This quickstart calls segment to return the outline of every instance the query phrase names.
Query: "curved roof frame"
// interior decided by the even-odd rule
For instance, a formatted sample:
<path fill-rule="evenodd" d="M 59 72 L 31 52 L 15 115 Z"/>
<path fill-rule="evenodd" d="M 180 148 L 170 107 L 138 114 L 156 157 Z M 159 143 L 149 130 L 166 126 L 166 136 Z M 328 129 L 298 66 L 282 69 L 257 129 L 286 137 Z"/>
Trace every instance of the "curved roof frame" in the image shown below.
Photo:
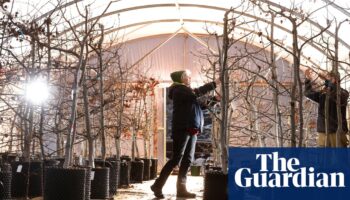
<path fill-rule="evenodd" d="M 155 23 L 170 22 L 178 22 L 178 19 L 168 19 L 164 20 L 160 20 L 150 21 L 132 24 L 128 25 L 125 27 L 119 27 L 114 29 L 108 30 L 110 31 L 105 32 L 105 36 L 109 34 L 111 34 L 119 30 L 132 27 L 143 25 L 147 25 Z M 251 32 L 257 35 L 259 33 L 251 29 L 246 29 L 239 27 L 236 28 L 244 31 Z M 204 21 L 199 20 L 183 19 L 184 22 L 196 22 L 201 23 Z M 320 52 L 323 52 L 323 49 L 322 49 L 316 45 L 312 44 L 309 45 L 313 47 L 316 49 Z M 190 37 L 194 37 L 196 35 L 201 35 L 201 33 L 194 33 L 187 31 L 184 32 L 189 34 L 190 35 L 192 34 L 195 35 Z M 206 45 L 207 48 L 213 52 L 212 48 L 206 44 L 203 44 L 206 42 L 202 41 L 202 45 Z M 259 47 L 264 47 L 259 43 L 255 43 L 252 45 Z M 319 65 L 310 60 L 309 61 L 312 65 L 316 66 Z M 280 28 L 286 31 L 286 32 L 291 33 L 291 31 L 282 27 Z M 206 21 L 206 23 L 210 23 L 214 24 L 218 22 L 212 21 Z M 301 36 L 300 35 L 300 39 L 303 41 L 306 41 L 307 39 Z M 267 36 L 266 34 L 262 34 L 262 37 L 267 38 Z M 308 59 L 308 57 L 304 55 L 301 56 L 305 59 Z M 289 45 L 288 49 L 291 50 L 293 49 Z M 96 39 L 100 36 L 97 36 L 93 39 Z M 76 46 L 72 48 L 76 48 L 79 46 Z M 223 23 L 220 23 L 220 25 L 223 25 Z M 139 39 L 141 38 L 136 38 Z"/>
<path fill-rule="evenodd" d="M 147 9 L 166 8 L 177 8 L 180 14 L 179 14 L 178 18 L 161 18 L 152 20 L 138 21 L 122 25 L 118 27 L 114 27 L 106 31 L 105 34 L 111 34 L 118 31 L 127 30 L 134 28 L 131 32 L 137 32 L 144 31 L 147 26 L 169 23 L 174 23 L 179 22 L 180 26 L 184 25 L 184 23 L 203 24 L 212 24 L 222 28 L 222 21 L 215 19 L 211 20 L 210 16 L 205 16 L 209 19 L 204 19 L 188 18 L 181 16 L 180 9 L 183 8 L 192 8 L 196 11 L 195 9 L 212 10 L 214 11 L 225 12 L 230 9 L 227 2 L 218 0 L 218 2 L 209 4 L 209 1 L 199 1 L 194 0 L 190 1 L 182 0 L 173 0 L 165 1 L 153 0 L 156 2 L 150 1 L 137 1 L 142 3 L 136 4 L 134 2 L 130 2 L 132 6 L 126 5 L 129 1 L 99 1 L 101 7 L 108 4 L 115 3 L 124 2 L 122 8 L 114 7 L 114 10 L 106 12 L 102 15 L 92 16 L 87 20 L 90 22 L 97 19 L 108 18 L 109 16 L 118 15 L 122 13 L 135 12 L 142 11 Z M 48 11 L 35 19 L 38 20 L 42 20 L 60 10 L 65 9 L 69 10 L 70 7 L 75 5 L 86 1 L 82 0 L 68 0 L 64 3 L 59 0 L 60 5 Z M 271 21 L 257 15 L 236 10 L 235 12 L 239 15 L 249 18 L 268 25 L 271 25 Z M 268 5 L 288 11 L 296 16 L 301 16 L 299 13 L 289 9 L 287 5 L 281 5 L 278 1 L 266 0 L 259 0 Z M 326 0 L 321 1 L 340 12 L 349 18 L 350 13 L 345 10 L 334 1 Z M 306 20 L 311 26 L 320 30 L 324 27 L 312 19 L 310 18 Z M 291 34 L 291 31 L 286 27 L 275 22 L 274 26 L 285 33 Z M 340 38 L 339 42 L 345 49 L 350 50 L 350 45 L 342 38 Z M 312 43 L 307 44 L 322 54 L 324 51 L 319 47 Z M 65 28 L 58 36 L 63 36 L 70 32 L 69 28 Z M 330 37 L 335 37 L 335 34 L 331 30 L 326 30 L 325 33 Z M 79 22 L 72 27 L 77 30 L 79 27 L 83 26 L 85 22 Z M 197 32 L 188 28 L 189 32 L 198 34 L 202 34 L 204 33 Z M 239 27 L 239 29 L 244 29 L 249 32 L 256 31 L 248 28 L 243 28 Z M 163 34 L 165 33 L 150 32 L 149 35 L 154 35 Z M 304 36 L 300 35 L 299 36 L 300 41 L 305 41 Z M 138 35 L 130 39 L 135 39 L 143 37 Z M 168 31 L 168 34 L 172 34 L 174 31 Z M 74 16 L 67 20 L 74 20 Z M 268 35 L 261 35 L 265 37 Z M 97 34 L 96 40 L 98 38 Z"/>
<path fill-rule="evenodd" d="M 167 3 L 163 3 L 161 4 L 155 4 L 126 8 L 109 12 L 107 12 L 101 16 L 98 16 L 90 18 L 87 22 L 91 22 L 99 18 L 107 17 L 113 15 L 123 13 L 123 12 L 139 10 L 143 9 L 161 7 L 174 7 L 174 4 Z M 189 7 L 202 8 L 216 10 L 225 12 L 229 10 L 228 8 L 221 8 L 223 7 L 205 5 L 197 4 L 182 3 L 177 5 L 179 5 L 179 7 Z M 279 7 L 279 8 L 287 10 L 292 13 L 298 16 L 301 16 L 297 12 L 293 11 L 286 7 L 277 4 L 273 2 L 264 0 L 264 2 L 265 2 L 273 6 Z M 247 16 L 251 18 L 259 20 L 269 24 L 271 24 L 272 23 L 262 18 L 260 18 L 250 14 L 241 12 L 239 11 L 235 11 L 237 14 Z M 325 28 L 310 19 L 307 19 L 308 22 L 314 26 L 320 29 L 321 29 Z M 339 42 L 346 47 L 350 49 L 350 45 L 340 38 Z M 81 22 L 81 23 L 74 25 L 73 28 L 77 28 L 84 25 L 85 22 Z M 335 34 L 328 30 L 324 31 L 331 36 L 335 38 Z M 69 29 L 63 31 L 57 36 L 61 36 L 70 31 Z M 199 22 L 205 22 L 208 20 L 196 20 Z M 332 3 L 329 5 L 336 7 L 336 4 Z M 282 28 L 282 26 L 275 24 L 276 27 Z M 146 22 L 140 22 L 140 24 L 144 24 L 148 22 Z M 65 6 L 69 6 L 73 4 L 71 3 L 70 3 Z M 346 14 L 350 16 L 350 14 L 349 13 L 345 11 Z M 49 14 L 47 13 L 43 15 L 47 16 Z M 187 19 L 187 21 L 191 21 L 191 19 Z M 118 28 L 115 30 L 119 30 L 122 28 Z M 214 22 L 217 23 L 221 23 L 222 25 L 222 22 Z M 77 1 L 81 1 L 83 0 L 79 0 Z M 149 23 L 153 23 L 155 22 L 151 22 Z M 40 19 L 42 19 L 41 16 Z M 158 20 L 161 21 L 163 20 Z M 286 30 L 288 29 L 283 29 Z"/>
<path fill-rule="evenodd" d="M 141 26 L 136 30 L 138 31 L 148 25 L 158 23 L 179 22 L 179 19 L 158 19 L 160 20 L 155 20 L 139 22 L 111 29 L 105 32 L 105 36 L 124 29 Z M 89 19 L 88 22 L 91 22 L 99 17 L 101 18 L 106 17 L 124 12 L 144 9 L 156 7 L 174 7 L 174 4 L 154 4 L 152 5 L 140 6 L 117 10 L 111 11 L 104 14 L 100 16 L 94 17 Z M 180 7 L 196 7 L 201 8 L 212 9 L 221 11 L 225 12 L 230 9 L 214 6 L 203 5 L 195 4 L 179 4 Z M 180 19 L 184 22 L 191 22 L 200 23 L 213 24 L 223 26 L 223 22 L 203 20 L 191 19 Z M 246 16 L 255 20 L 264 22 L 271 25 L 271 21 L 265 20 L 267 19 L 260 18 L 251 14 L 238 11 L 234 11 L 239 15 Z M 290 30 L 278 24 L 274 24 L 275 27 L 280 29 L 290 34 L 293 34 Z M 324 53 L 324 50 L 312 43 L 308 44 L 321 53 Z M 307 59 L 314 67 L 319 65 L 315 63 L 308 59 L 309 56 L 303 55 L 304 59 Z M 252 29 L 244 29 L 240 27 L 235 27 L 238 29 L 245 30 L 245 31 L 258 33 Z M 67 29 L 67 30 L 60 32 L 59 37 L 71 31 Z M 350 45 L 341 40 L 340 41 L 343 45 L 350 49 Z M 84 25 L 84 23 L 79 23 L 72 27 L 77 28 Z M 306 41 L 308 39 L 299 35 L 299 39 L 302 41 Z M 335 35 L 329 31 L 325 31 L 333 37 Z M 319 28 L 324 28 L 319 25 L 312 22 L 314 24 Z M 262 36 L 266 38 L 268 36 L 263 33 Z M 293 48 L 289 45 L 288 49 L 290 50 Z M 260 43 L 255 43 L 256 46 L 262 46 L 258 44 Z M 96 39 L 100 36 L 96 36 L 95 39 Z"/>

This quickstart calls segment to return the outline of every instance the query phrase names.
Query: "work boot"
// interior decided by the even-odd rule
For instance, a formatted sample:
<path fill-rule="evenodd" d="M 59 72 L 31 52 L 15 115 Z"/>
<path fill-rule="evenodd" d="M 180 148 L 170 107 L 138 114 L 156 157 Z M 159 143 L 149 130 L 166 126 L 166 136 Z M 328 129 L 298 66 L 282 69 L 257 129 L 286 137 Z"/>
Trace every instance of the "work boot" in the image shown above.
<path fill-rule="evenodd" d="M 154 184 L 150 187 L 153 192 L 155 197 L 160 198 L 164 198 L 164 196 L 162 192 L 162 188 L 156 186 L 158 185 Z"/>
<path fill-rule="evenodd" d="M 188 192 L 186 188 L 186 185 L 184 184 L 177 184 L 177 197 L 186 198 L 195 198 L 196 196 L 196 194 Z"/>

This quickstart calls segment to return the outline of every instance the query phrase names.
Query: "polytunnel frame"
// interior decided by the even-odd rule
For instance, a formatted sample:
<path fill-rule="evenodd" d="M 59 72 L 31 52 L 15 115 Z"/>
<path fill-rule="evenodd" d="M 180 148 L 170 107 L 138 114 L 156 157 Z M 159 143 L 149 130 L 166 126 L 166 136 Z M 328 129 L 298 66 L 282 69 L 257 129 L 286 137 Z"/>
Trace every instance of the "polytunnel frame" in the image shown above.
<path fill-rule="evenodd" d="M 214 21 L 191 19 L 162 19 L 158 20 L 146 21 L 130 24 L 120 27 L 115 28 L 107 31 L 106 34 L 110 34 L 120 30 L 126 29 L 132 27 L 141 26 L 140 29 L 134 30 L 137 31 L 150 24 L 157 24 L 165 22 L 187 22 L 204 23 L 208 23 L 215 24 L 221 26 L 222 22 L 218 21 Z M 141 6 L 136 6 L 105 13 L 105 14 L 98 16 L 89 19 L 89 21 L 99 18 L 105 17 L 123 12 L 148 8 L 161 7 L 174 7 L 174 4 L 167 3 L 169 4 L 156 4 Z M 223 11 L 225 12 L 230 9 L 221 7 L 205 5 L 197 4 L 189 4 L 184 3 L 180 4 L 177 4 L 181 7 L 190 7 L 203 8 Z M 62 8 L 70 6 L 74 4 L 84 0 L 75 0 L 69 2 L 50 11 L 42 15 L 35 20 L 40 20 Z M 271 25 L 272 23 L 266 19 L 255 16 L 248 13 L 244 13 L 236 11 L 237 14 L 243 15 Z M 186 29 L 185 33 L 186 32 L 200 43 L 203 45 L 206 45 L 200 38 L 196 37 L 196 33 L 193 33 Z M 309 18 L 307 21 L 314 26 L 320 29 L 324 28 Z M 291 33 L 288 29 L 275 23 L 273 24 L 284 32 Z M 309 45 L 316 49 L 320 52 L 323 53 L 322 49 L 316 45 L 309 43 Z M 350 49 L 350 45 L 346 44 L 340 37 L 340 43 L 346 47 L 346 48 Z M 326 33 L 334 38 L 335 34 L 328 30 L 325 30 Z M 66 29 L 59 35 L 63 35 L 71 30 Z M 305 37 L 298 35 L 298 38 L 305 42 Z M 74 26 L 76 28 L 81 26 L 85 23 L 79 23 Z M 263 1 L 272 5 L 276 5 L 275 3 L 268 1 Z M 170 37 L 169 39 L 158 45 L 163 45 L 173 37 Z M 284 7 L 282 7 L 288 10 L 293 14 L 298 15 L 298 14 Z M 254 29 L 248 30 L 246 31 L 257 33 Z M 172 33 L 172 36 L 177 34 L 178 30 L 174 33 Z M 348 17 L 350 15 L 349 13 L 344 11 Z M 329 4 L 337 9 L 339 9 L 332 4 Z M 137 38 L 132 39 L 134 40 L 143 38 L 141 37 Z M 149 52 L 149 53 L 153 53 L 156 49 Z M 141 59 L 147 57 L 148 53 Z M 182 24 L 180 29 L 184 29 Z M 257 43 L 252 45 L 254 45 L 259 47 Z M 264 38 L 268 35 L 263 34 Z M 158 34 L 154 34 L 150 36 L 155 36 Z M 236 28 L 242 29 L 240 26 Z M 288 46 L 288 50 L 292 47 Z M 280 4 L 276 6 L 281 7 Z M 313 64 L 317 67 L 319 65 Z M 125 42 L 132 41 L 132 40 L 129 40 Z M 329 1 L 323 0 L 324 2 Z M 306 57 L 303 55 L 304 59 Z M 211 48 L 207 46 L 209 49 Z"/>
<path fill-rule="evenodd" d="M 177 4 L 173 3 L 158 3 L 156 4 L 150 4 L 141 6 L 137 6 L 119 9 L 104 13 L 105 14 L 89 18 L 87 22 L 90 22 L 99 18 L 101 19 L 105 17 L 130 11 L 134 11 L 151 8 L 172 7 L 176 6 L 183 7 L 191 7 L 203 9 L 208 9 L 225 12 L 230 9 L 216 6 L 199 4 L 187 3 L 181 3 Z M 143 28 L 149 25 L 158 23 L 181 22 L 181 27 L 183 27 L 184 22 L 200 23 L 209 24 L 214 24 L 222 26 L 223 22 L 218 21 L 202 20 L 187 18 L 183 18 L 179 18 L 154 20 L 138 22 L 129 24 L 119 27 L 113 28 L 109 30 L 104 33 L 106 35 L 114 33 L 118 31 L 127 29 L 133 27 L 142 26 L 130 32 L 140 31 Z M 35 19 L 39 20 L 49 15 L 60 9 L 71 6 L 83 0 L 73 0 L 50 11 Z M 273 23 L 263 18 L 239 11 L 234 11 L 236 14 L 244 16 L 270 25 Z M 291 13 L 297 16 L 301 15 L 289 9 L 288 8 L 267 0 L 261 0 L 265 3 L 278 8 L 287 10 Z M 71 31 L 70 28 L 74 28 L 75 29 L 84 25 L 86 22 L 81 22 L 71 27 L 66 29 L 61 32 L 57 37 L 59 37 Z M 323 27 L 311 19 L 309 17 L 306 21 L 312 25 L 322 31 Z M 292 34 L 292 32 L 283 26 L 282 26 L 274 22 L 274 26 L 281 30 L 290 34 Z M 312 42 L 307 44 L 322 54 L 325 55 L 323 50 Z M 338 10 L 340 10 L 339 6 L 334 3 L 327 0 L 321 0 L 328 5 L 333 7 Z M 302 52 L 302 57 L 315 66 L 320 67 L 320 65 L 312 61 L 306 56 Z M 339 37 L 339 42 L 345 47 L 350 50 L 350 45 L 340 38 Z M 130 40 L 122 41 L 122 43 L 126 43 L 130 41 L 140 39 L 147 36 L 131 38 Z M 335 34 L 327 29 L 325 33 L 334 38 Z M 308 39 L 298 34 L 298 38 L 302 41 L 306 41 Z M 244 30 L 254 33 L 258 33 L 253 29 L 246 29 Z M 198 34 L 188 30 L 184 32 L 193 34 L 191 36 Z M 253 45 L 261 48 L 264 47 L 256 42 Z M 344 10 L 342 10 L 345 15 L 350 16 L 350 14 Z M 204 41 L 200 42 L 197 37 L 196 40 L 204 46 Z M 291 45 L 287 46 L 288 51 L 292 49 Z M 263 33 L 262 34 L 263 37 L 267 38 L 267 34 Z M 150 34 L 149 36 L 155 36 L 160 34 Z M 243 27 L 237 27 L 235 28 L 243 30 Z M 95 39 L 99 37 L 99 34 L 93 38 Z M 339 67 L 345 71 L 341 64 Z M 205 46 L 210 49 L 208 45 Z M 136 61 L 138 62 L 132 65 L 134 65 L 140 62 Z M 167 33 L 169 34 L 175 34 L 174 33 Z M 112 1 L 113 3 L 118 1 Z M 163 45 L 163 41 L 162 43 L 159 45 Z M 149 56 L 149 53 L 145 54 Z"/>

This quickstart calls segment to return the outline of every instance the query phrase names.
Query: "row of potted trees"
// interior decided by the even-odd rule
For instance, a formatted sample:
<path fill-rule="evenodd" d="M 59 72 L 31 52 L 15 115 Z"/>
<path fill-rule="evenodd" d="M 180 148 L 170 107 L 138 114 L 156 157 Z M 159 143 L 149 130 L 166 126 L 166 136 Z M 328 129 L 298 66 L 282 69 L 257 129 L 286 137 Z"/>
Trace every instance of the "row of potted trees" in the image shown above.
<path fill-rule="evenodd" d="M 129 156 L 122 156 L 120 161 L 114 157 L 108 158 L 104 161 L 101 159 L 95 159 L 95 168 L 90 168 L 87 164 L 88 161 L 75 165 L 70 168 L 63 168 L 64 159 L 53 159 L 42 161 L 32 161 L 28 162 L 8 159 L 2 159 L 0 178 L 0 189 L 1 199 L 21 198 L 28 197 L 30 198 L 43 196 L 45 200 L 60 199 L 84 200 L 91 199 L 108 199 L 117 194 L 117 188 L 124 187 L 128 187 L 130 183 L 141 183 L 148 180 L 155 179 L 157 174 L 157 159 L 135 159 L 133 162 Z"/>

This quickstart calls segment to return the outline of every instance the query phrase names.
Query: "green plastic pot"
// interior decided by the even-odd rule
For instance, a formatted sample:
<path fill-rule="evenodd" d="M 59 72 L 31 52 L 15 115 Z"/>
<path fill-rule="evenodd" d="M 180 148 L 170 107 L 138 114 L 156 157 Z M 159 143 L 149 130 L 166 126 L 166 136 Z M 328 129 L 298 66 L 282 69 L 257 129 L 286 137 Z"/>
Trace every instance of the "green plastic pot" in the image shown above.
<path fill-rule="evenodd" d="M 201 166 L 197 166 L 193 165 L 195 166 L 191 166 L 191 175 L 194 176 L 200 176 L 201 175 L 200 171 L 201 173 Z"/>

